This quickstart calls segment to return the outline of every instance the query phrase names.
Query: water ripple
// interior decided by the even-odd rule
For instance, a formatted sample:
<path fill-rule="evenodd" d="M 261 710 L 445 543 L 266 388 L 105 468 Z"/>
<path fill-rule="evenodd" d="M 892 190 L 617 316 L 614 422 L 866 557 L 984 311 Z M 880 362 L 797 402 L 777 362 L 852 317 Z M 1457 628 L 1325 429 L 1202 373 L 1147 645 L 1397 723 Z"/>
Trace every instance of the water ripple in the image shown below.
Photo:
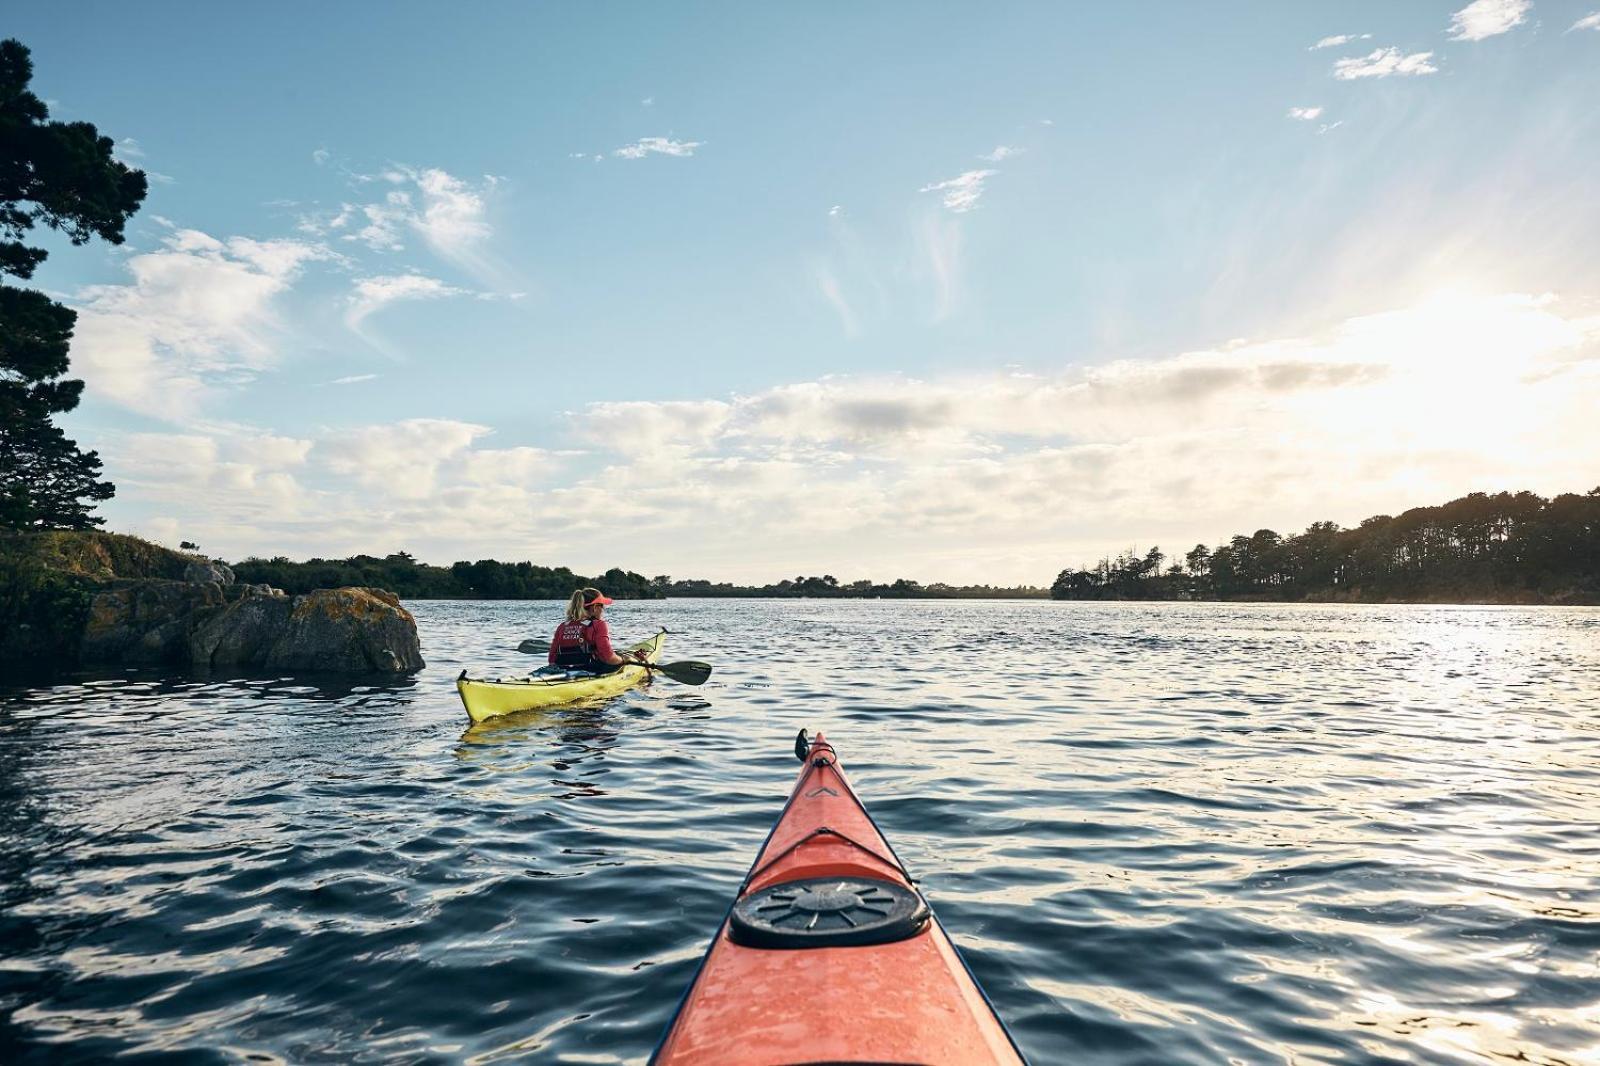
<path fill-rule="evenodd" d="M 0 694 L 0 1061 L 56 1063 L 125 1056 L 232 1062 L 643 1062 L 793 778 L 789 739 L 801 725 L 830 732 L 862 792 L 1026 1051 L 1039 1063 L 1530 1063 L 1567 1066 L 1600 1061 L 1600 646 L 1600 611 L 1575 609 L 991 603 L 675 601 L 617 605 L 619 631 L 674 630 L 668 653 L 717 663 L 713 682 L 694 691 L 663 682 L 609 702 L 466 727 L 451 681 L 463 666 L 508 675 L 527 666 L 515 644 L 549 628 L 558 604 L 416 603 L 430 669 L 400 684 L 314 683 L 292 678 L 200 679 L 135 672 Z"/>

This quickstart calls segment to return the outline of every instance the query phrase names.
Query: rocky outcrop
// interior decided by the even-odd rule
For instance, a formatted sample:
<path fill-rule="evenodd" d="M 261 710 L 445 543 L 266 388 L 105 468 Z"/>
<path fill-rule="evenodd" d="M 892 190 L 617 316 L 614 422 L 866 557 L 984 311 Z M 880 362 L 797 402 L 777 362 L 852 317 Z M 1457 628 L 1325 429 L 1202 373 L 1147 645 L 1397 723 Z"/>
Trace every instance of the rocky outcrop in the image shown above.
<path fill-rule="evenodd" d="M 198 666 L 214 668 L 261 668 L 266 665 L 267 657 L 286 628 L 292 608 L 290 598 L 278 590 L 270 589 L 263 593 L 250 586 L 250 590 L 220 611 L 212 613 L 197 624 L 189 635 L 188 652 L 191 662 Z"/>
<path fill-rule="evenodd" d="M 329 590 L 317 590 L 295 597 L 286 632 L 268 656 L 267 667 L 282 670 L 372 671 L 388 673 L 409 673 L 423 666 L 415 620 L 391 592 L 368 588 L 345 588 Z"/>
<path fill-rule="evenodd" d="M 268 670 L 280 672 L 410 673 L 424 666 L 415 620 L 394 595 L 383 590 L 359 588 L 320 590 L 293 597 L 265 585 L 239 585 L 227 565 L 111 533 L 51 533 L 0 538 L 0 672 L 46 675 L 77 666 L 156 665 L 217 670 Z"/>
<path fill-rule="evenodd" d="M 185 582 L 196 584 L 214 583 L 224 587 L 234 585 L 235 577 L 231 568 L 219 562 L 205 559 L 199 559 L 188 564 L 185 569 L 183 578 Z"/>
<path fill-rule="evenodd" d="M 380 589 L 352 588 L 317 590 L 291 598 L 276 589 L 263 593 L 253 590 L 197 625 L 188 642 L 193 663 L 215 668 L 248 667 L 276 671 L 410 673 L 424 666 L 415 620 L 394 595 Z"/>
<path fill-rule="evenodd" d="M 156 579 L 141 581 L 120 581 L 93 594 L 83 628 L 79 651 L 81 661 L 89 665 L 113 663 L 183 665 L 187 658 L 189 630 L 197 613 L 224 605 L 224 592 L 216 583 L 194 584 L 178 581 Z"/>

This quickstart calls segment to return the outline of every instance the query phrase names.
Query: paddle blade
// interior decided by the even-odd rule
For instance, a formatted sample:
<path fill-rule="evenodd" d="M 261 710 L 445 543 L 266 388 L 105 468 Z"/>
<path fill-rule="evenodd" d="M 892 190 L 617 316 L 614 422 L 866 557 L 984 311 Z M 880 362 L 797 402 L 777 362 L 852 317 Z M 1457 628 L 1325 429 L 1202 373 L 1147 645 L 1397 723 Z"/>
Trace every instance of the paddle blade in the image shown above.
<path fill-rule="evenodd" d="M 651 669 L 675 681 L 688 685 L 695 686 L 703 684 L 712 675 L 713 667 L 709 664 L 697 661 L 680 661 L 671 663 L 654 665 Z"/>
<path fill-rule="evenodd" d="M 527 654 L 548 654 L 550 645 L 548 641 L 542 640 L 528 639 L 520 643 L 516 650 L 519 652 Z"/>

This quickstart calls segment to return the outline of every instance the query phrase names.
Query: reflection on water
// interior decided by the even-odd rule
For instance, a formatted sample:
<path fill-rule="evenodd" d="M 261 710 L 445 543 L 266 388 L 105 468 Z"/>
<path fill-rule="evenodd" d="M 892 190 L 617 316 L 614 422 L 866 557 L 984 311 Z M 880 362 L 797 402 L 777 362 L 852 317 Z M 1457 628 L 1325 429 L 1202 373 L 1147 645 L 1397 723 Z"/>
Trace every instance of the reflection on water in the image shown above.
<path fill-rule="evenodd" d="M 430 668 L 397 685 L 127 674 L 4 693 L 0 714 L 0 1061 L 90 1061 L 126 1053 L 278 1061 L 643 1061 L 789 788 L 794 730 L 823 727 L 1023 1046 L 1039 1063 L 1591 1063 L 1600 1049 L 1600 610 L 968 603 L 675 601 L 615 607 L 622 635 L 672 628 L 668 655 L 710 660 L 719 670 L 697 690 L 662 681 L 613 700 L 467 725 L 452 684 L 456 672 L 511 673 L 527 666 L 515 645 L 559 615 L 559 604 L 415 603 Z"/>

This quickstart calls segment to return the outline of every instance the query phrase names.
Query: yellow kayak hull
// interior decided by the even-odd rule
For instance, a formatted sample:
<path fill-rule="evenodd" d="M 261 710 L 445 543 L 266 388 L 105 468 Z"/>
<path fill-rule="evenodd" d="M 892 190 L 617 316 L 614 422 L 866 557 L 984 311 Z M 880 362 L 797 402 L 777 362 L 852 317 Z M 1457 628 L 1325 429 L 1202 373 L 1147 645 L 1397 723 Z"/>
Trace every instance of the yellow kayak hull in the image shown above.
<path fill-rule="evenodd" d="M 456 681 L 458 692 L 470 719 L 475 723 L 514 712 L 554 707 L 588 699 L 614 696 L 634 687 L 647 679 L 649 672 L 641 666 L 628 665 L 613 673 L 595 677 L 568 679 L 548 679 L 535 676 L 495 679 L 469 679 L 464 672 Z M 663 630 L 652 638 L 635 645 L 628 650 L 643 653 L 649 662 L 658 662 L 667 632 Z"/>

